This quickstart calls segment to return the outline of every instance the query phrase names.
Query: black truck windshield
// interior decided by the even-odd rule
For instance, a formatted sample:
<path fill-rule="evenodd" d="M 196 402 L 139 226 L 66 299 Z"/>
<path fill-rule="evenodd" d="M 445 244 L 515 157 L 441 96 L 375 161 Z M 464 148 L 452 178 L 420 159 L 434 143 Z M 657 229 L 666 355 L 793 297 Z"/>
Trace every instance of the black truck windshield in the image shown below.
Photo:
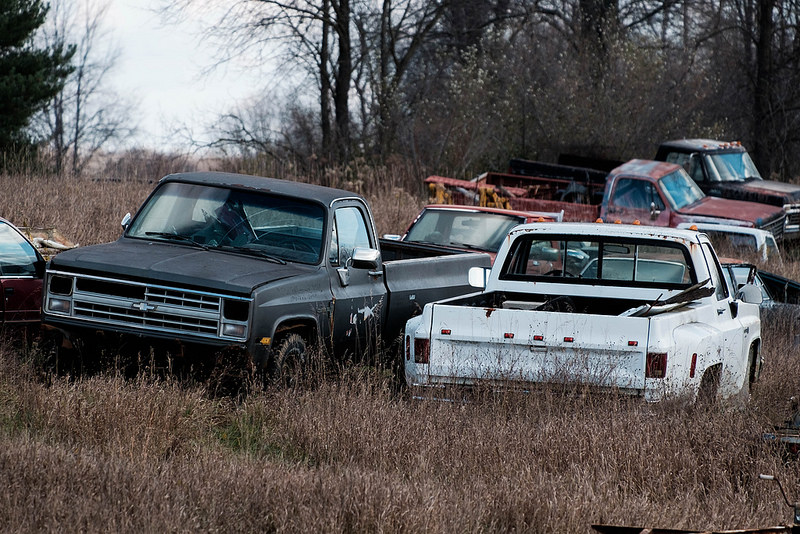
<path fill-rule="evenodd" d="M 313 264 L 320 262 L 323 240 L 324 208 L 316 203 L 264 193 L 204 185 L 175 182 L 167 182 L 157 189 L 128 228 L 126 237 L 164 241 L 189 246 L 225 250 L 237 249 L 267 258 L 272 257 L 282 260 Z"/>
<path fill-rule="evenodd" d="M 747 152 L 741 152 L 719 153 L 705 155 L 706 166 L 710 181 L 721 181 L 725 182 L 736 181 L 743 181 L 749 179 L 762 179 L 758 170 Z"/>

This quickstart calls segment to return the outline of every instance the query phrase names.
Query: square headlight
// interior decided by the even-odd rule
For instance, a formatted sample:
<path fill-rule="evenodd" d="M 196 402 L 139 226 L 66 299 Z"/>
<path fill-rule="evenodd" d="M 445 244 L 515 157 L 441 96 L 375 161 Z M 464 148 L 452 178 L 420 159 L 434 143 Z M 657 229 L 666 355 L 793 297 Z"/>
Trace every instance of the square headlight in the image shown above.
<path fill-rule="evenodd" d="M 228 337 L 245 338 L 247 330 L 247 324 L 242 324 L 224 323 L 222 329 L 222 336 Z"/>

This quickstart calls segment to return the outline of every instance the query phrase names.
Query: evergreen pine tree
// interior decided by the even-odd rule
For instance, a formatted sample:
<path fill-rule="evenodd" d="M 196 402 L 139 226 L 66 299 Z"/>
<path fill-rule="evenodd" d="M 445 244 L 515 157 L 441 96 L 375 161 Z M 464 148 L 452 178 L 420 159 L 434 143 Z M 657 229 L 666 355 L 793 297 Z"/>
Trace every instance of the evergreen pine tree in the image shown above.
<path fill-rule="evenodd" d="M 0 153 L 28 149 L 32 142 L 25 130 L 32 115 L 59 92 L 72 69 L 69 63 L 75 50 L 73 46 L 50 49 L 36 49 L 33 37 L 36 31 L 44 22 L 50 6 L 38 0 L 0 0 Z"/>

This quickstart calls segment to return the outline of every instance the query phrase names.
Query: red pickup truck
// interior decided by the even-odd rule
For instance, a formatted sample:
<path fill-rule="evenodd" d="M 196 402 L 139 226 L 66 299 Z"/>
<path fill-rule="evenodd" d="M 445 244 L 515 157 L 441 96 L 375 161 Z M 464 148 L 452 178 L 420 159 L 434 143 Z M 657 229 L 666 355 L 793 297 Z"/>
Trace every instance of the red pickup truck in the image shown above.
<path fill-rule="evenodd" d="M 681 166 L 669 163 L 637 159 L 615 167 L 602 182 L 594 169 L 584 169 L 586 178 L 582 179 L 579 168 L 542 163 L 542 173 L 536 173 L 537 162 L 528 162 L 526 174 L 484 173 L 472 182 L 432 176 L 426 182 L 460 190 L 490 190 L 494 195 L 481 195 L 481 198 L 492 198 L 502 207 L 524 210 L 564 211 L 564 221 L 593 221 L 599 218 L 609 222 L 631 223 L 637 221 L 642 224 L 674 227 L 683 222 L 713 222 L 760 228 L 770 231 L 779 241 L 783 235 L 785 213 L 781 208 L 757 203 L 706 196 Z"/>
<path fill-rule="evenodd" d="M 45 268 L 45 260 L 34 246 L 15 226 L 5 219 L 0 218 L 0 287 L 3 297 L 0 301 L 0 323 L 3 327 L 38 323 L 41 319 L 42 282 Z"/>

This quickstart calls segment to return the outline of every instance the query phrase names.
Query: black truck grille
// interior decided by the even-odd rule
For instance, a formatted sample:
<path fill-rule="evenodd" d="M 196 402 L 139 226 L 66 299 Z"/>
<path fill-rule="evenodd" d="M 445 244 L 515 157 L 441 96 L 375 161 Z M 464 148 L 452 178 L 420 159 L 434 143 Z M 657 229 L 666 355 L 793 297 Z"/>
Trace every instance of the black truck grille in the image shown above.
<path fill-rule="evenodd" d="M 788 239 L 791 238 L 797 238 L 800 233 L 800 204 L 788 204 L 783 206 L 786 214 L 785 231 L 784 237 Z"/>
<path fill-rule="evenodd" d="M 235 308 L 229 301 L 241 302 L 250 300 L 240 297 L 228 296 L 207 292 L 109 279 L 100 277 L 62 273 L 53 273 L 57 276 L 68 276 L 76 279 L 71 296 L 48 292 L 48 297 L 59 299 L 71 297 L 72 305 L 69 314 L 72 318 L 85 319 L 95 325 L 119 326 L 162 333 L 186 334 L 208 338 L 222 338 L 221 323 L 246 323 L 247 313 L 226 320 L 223 303 L 228 299 L 230 308 Z"/>

